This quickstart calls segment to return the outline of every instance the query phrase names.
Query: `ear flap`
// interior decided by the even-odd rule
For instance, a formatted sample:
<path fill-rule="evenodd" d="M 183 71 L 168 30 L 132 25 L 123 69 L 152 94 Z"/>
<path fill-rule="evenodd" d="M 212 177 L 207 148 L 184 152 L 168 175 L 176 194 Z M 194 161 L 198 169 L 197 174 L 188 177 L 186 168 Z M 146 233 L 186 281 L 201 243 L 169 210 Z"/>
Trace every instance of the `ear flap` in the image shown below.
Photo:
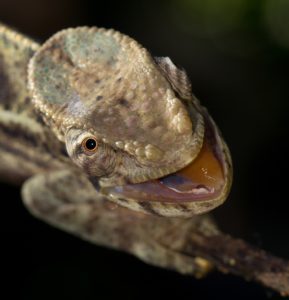
<path fill-rule="evenodd" d="M 191 84 L 187 74 L 186 73 L 184 69 L 180 69 L 176 67 L 176 66 L 171 60 L 169 57 L 156 57 L 154 58 L 161 71 L 168 81 L 169 81 L 173 88 L 179 95 L 182 99 L 191 99 L 192 97 Z"/>

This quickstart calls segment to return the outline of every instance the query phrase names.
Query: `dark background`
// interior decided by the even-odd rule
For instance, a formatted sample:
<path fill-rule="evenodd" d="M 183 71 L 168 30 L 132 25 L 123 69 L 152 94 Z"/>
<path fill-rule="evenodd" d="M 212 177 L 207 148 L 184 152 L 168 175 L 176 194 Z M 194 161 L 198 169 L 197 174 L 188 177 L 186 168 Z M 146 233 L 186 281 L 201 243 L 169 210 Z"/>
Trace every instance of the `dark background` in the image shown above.
<path fill-rule="evenodd" d="M 288 174 L 288 150 L 289 42 L 289 2 L 285 0 L 185 0 L 153 1 L 146 0 L 134 1 L 61 1 L 56 0 L 38 1 L 0 0 L 0 20 L 39 40 L 43 41 L 60 29 L 82 25 L 94 25 L 116 29 L 136 39 L 157 56 L 170 56 L 173 61 L 186 69 L 191 79 L 194 93 L 208 109 L 221 129 L 231 150 L 234 163 L 234 184 L 228 201 L 213 213 L 223 230 L 235 236 L 240 237 L 277 255 L 289 259 Z M 91 245 L 50 227 L 29 215 L 21 203 L 18 189 L 2 184 L 0 188 L 1 194 L 0 243 L 0 271 L 4 277 L 0 284 L 1 292 L 5 287 L 10 293 L 21 292 L 21 298 L 38 299 L 101 299 L 116 297 L 131 299 L 169 298 L 180 299 L 213 299 L 220 297 L 224 299 L 242 299 L 249 296 L 255 299 L 280 299 L 277 295 L 257 285 L 232 276 L 214 273 L 204 280 L 198 280 L 149 266 L 128 255 Z"/>

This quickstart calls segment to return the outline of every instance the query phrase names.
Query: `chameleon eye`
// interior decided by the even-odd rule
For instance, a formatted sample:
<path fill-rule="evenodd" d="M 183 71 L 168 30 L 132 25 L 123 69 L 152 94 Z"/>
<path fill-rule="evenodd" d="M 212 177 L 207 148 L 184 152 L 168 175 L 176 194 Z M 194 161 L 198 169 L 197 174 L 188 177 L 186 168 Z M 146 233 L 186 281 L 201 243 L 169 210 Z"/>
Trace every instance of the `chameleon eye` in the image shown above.
<path fill-rule="evenodd" d="M 95 138 L 91 137 L 84 139 L 82 143 L 82 147 L 85 152 L 95 152 L 97 148 L 97 142 Z"/>

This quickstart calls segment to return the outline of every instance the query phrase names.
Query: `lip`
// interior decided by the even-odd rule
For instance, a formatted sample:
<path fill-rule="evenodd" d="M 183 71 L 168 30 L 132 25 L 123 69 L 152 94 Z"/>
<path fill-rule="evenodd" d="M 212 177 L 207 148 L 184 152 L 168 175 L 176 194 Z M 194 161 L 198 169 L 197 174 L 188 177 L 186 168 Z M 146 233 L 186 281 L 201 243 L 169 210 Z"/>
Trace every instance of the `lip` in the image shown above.
<path fill-rule="evenodd" d="M 205 133 L 203 145 L 196 159 L 183 169 L 177 172 L 161 178 L 142 183 L 111 187 L 105 188 L 105 193 L 115 198 L 119 197 L 132 199 L 136 201 L 171 203 L 178 203 L 197 202 L 213 200 L 219 197 L 223 192 L 226 182 L 224 157 L 222 143 L 221 139 L 218 137 L 218 133 L 214 126 L 213 122 L 205 112 L 204 116 L 205 120 Z"/>

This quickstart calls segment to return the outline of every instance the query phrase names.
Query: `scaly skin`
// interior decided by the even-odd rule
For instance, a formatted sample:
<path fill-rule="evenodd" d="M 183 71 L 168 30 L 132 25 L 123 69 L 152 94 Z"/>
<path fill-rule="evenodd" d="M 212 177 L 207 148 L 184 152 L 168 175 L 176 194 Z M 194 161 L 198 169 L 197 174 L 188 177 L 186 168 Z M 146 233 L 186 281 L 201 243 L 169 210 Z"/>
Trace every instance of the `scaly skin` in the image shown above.
<path fill-rule="evenodd" d="M 0 24 L 0 175 L 2 180 L 15 184 L 23 184 L 22 194 L 25 205 L 34 215 L 51 224 L 94 243 L 126 251 L 149 263 L 200 277 L 206 274 L 213 265 L 202 258 L 181 254 L 187 239 L 196 231 L 203 232 L 207 235 L 216 235 L 219 231 L 208 216 L 196 216 L 190 219 L 164 218 L 141 212 L 165 215 L 169 211 L 176 215 L 187 216 L 201 211 L 202 204 L 208 211 L 223 202 L 231 184 L 230 159 L 227 148 L 218 133 L 217 135 L 223 146 L 225 161 L 226 185 L 221 198 L 198 205 L 193 210 L 190 203 L 180 205 L 172 204 L 139 204 L 131 199 L 113 199 L 101 193 L 95 188 L 99 183 L 97 177 L 88 172 L 66 153 L 64 140 L 70 153 L 76 131 L 85 129 L 85 120 L 106 147 L 112 147 L 117 156 L 129 161 L 128 166 L 134 167 L 133 161 L 147 173 L 141 178 L 154 178 L 156 173 L 150 173 L 148 168 L 161 168 L 160 175 L 184 166 L 198 154 L 199 142 L 194 142 L 203 136 L 203 119 L 206 114 L 197 101 L 190 93 L 189 84 L 185 73 L 176 69 L 174 65 L 169 65 L 171 72 L 162 75 L 162 70 L 168 67 L 166 61 L 159 59 L 159 70 L 147 52 L 131 39 L 113 31 L 99 30 L 107 36 L 117 36 L 133 45 L 136 52 L 140 51 L 144 56 L 139 58 L 139 65 L 150 67 L 159 79 L 148 84 L 154 85 L 161 83 L 168 91 L 158 90 L 159 93 L 169 94 L 172 100 L 168 108 L 164 107 L 167 98 L 161 98 L 159 104 L 154 100 L 155 117 L 161 114 L 166 115 L 168 119 L 163 118 L 160 125 L 161 139 L 157 139 L 157 130 L 151 135 L 147 132 L 146 115 L 139 113 L 142 137 L 135 131 L 128 133 L 129 125 L 116 135 L 110 125 L 93 124 L 89 110 L 87 116 L 79 115 L 77 119 L 69 113 L 75 112 L 75 107 L 69 103 L 65 93 L 61 99 L 54 101 L 45 97 L 46 81 L 40 94 L 37 81 L 45 57 L 62 61 L 67 59 L 59 48 L 49 47 L 74 30 L 62 31 L 42 46 Z M 111 112 L 119 114 L 121 119 L 128 114 L 128 108 L 140 104 L 138 98 L 130 98 L 125 85 L 118 90 L 127 93 L 125 96 L 106 89 L 106 97 L 118 100 L 121 104 Z M 78 89 L 77 76 L 80 82 L 92 79 L 76 69 L 70 73 L 73 87 Z M 129 137 L 140 144 L 146 145 L 151 144 L 147 151 L 135 151 L 127 143 Z M 27 79 L 26 71 L 30 60 L 30 85 L 35 100 L 33 105 L 26 85 Z M 139 181 L 128 172 L 117 178 L 126 181 Z M 184 121 L 177 117 L 175 122 L 171 118 L 177 111 L 184 117 Z M 77 32 L 98 32 L 99 29 L 88 29 L 80 28 Z M 180 146 L 181 156 L 173 158 L 177 146 Z M 144 106 L 144 110 L 151 114 L 152 108 Z M 60 110 L 58 101 L 66 102 Z M 158 150 L 162 153 L 164 159 L 160 161 Z M 64 70 L 71 67 L 68 62 L 69 66 L 59 65 Z M 110 201 L 116 202 L 131 209 L 119 206 Z M 137 153 L 144 153 L 139 161 Z M 171 139 L 177 141 L 169 147 Z M 128 77 L 127 84 L 134 84 Z M 92 75 L 93 83 L 97 79 Z M 94 113 L 100 112 L 94 107 Z M 87 96 L 87 101 L 94 101 Z M 103 182 L 108 182 L 103 175 Z M 81 89 L 85 96 L 87 91 Z M 32 109 L 35 104 L 37 112 Z M 166 79 L 170 77 L 170 85 Z M 91 86 L 85 88 L 90 91 Z M 40 115 L 44 116 L 44 123 Z M 195 121 L 190 124 L 189 120 Z"/>
<path fill-rule="evenodd" d="M 153 58 L 148 51 L 131 38 L 116 31 L 93 27 L 81 27 L 64 30 L 56 34 L 43 44 L 30 61 L 28 71 L 29 88 L 33 97 L 33 103 L 47 124 L 61 141 L 65 142 L 68 153 L 72 160 L 102 188 L 101 192 L 105 193 L 107 187 L 139 183 L 163 177 L 182 169 L 197 159 L 210 130 L 214 140 L 223 172 L 223 187 L 217 194 L 199 201 L 174 201 L 164 200 L 148 201 L 134 197 L 110 192 L 106 193 L 110 200 L 134 210 L 154 213 L 165 216 L 189 216 L 209 211 L 222 203 L 226 198 L 230 188 L 232 176 L 230 154 L 215 124 L 196 98 L 192 95 L 189 80 L 185 72 L 177 68 L 169 58 Z M 83 148 L 83 142 L 88 139 L 93 139 L 97 147 L 92 151 Z"/>
<path fill-rule="evenodd" d="M 0 148 L 1 154 L 0 175 L 3 180 L 8 181 L 13 184 L 20 184 L 29 177 L 44 171 L 59 168 L 63 164 L 58 161 L 71 163 L 64 154 L 65 149 L 62 143 L 57 140 L 49 128 L 45 126 L 41 119 L 34 110 L 29 93 L 26 87 L 27 79 L 27 65 L 29 60 L 39 47 L 39 45 L 26 37 L 0 24 L 0 118 L 1 122 L 0 129 Z"/>
<path fill-rule="evenodd" d="M 129 252 L 147 263 L 202 278 L 215 265 L 220 271 L 233 273 L 256 281 L 277 291 L 284 296 L 289 295 L 289 263 L 271 255 L 242 241 L 221 233 L 208 215 L 197 215 L 190 218 L 161 217 L 155 215 L 185 217 L 213 209 L 224 201 L 231 185 L 231 165 L 230 156 L 217 128 L 206 111 L 192 94 L 189 81 L 185 72 L 176 68 L 169 58 L 153 58 L 144 49 L 131 39 L 114 31 L 92 28 L 69 29 L 57 34 L 42 46 L 0 24 L 0 180 L 22 186 L 22 199 L 32 214 L 50 224 L 95 244 Z M 207 200 L 178 203 L 169 203 L 154 201 L 138 201 L 132 197 L 120 197 L 105 194 L 101 185 L 108 185 L 118 181 L 137 182 L 141 177 L 145 180 L 177 169 L 192 159 L 193 166 L 205 152 L 197 150 L 209 135 L 217 145 L 218 155 L 222 162 L 225 183 L 220 194 Z M 77 155 L 77 143 L 87 136 L 97 137 L 96 142 L 103 145 L 106 157 L 115 157 L 115 169 L 102 169 L 103 174 L 96 174 L 101 170 L 94 153 L 82 152 L 82 161 Z M 95 33 L 100 33 L 102 43 L 98 44 L 98 55 L 95 65 L 90 41 Z M 30 61 L 30 85 L 34 99 L 34 105 L 27 87 L 27 67 Z M 113 62 L 109 68 L 100 68 L 105 61 L 109 62 L 111 57 Z M 107 47 L 115 37 L 118 42 L 115 48 Z M 71 92 L 82 96 L 71 101 Z M 99 89 L 101 74 L 105 89 Z M 122 60 L 115 56 L 116 51 L 122 53 Z M 110 178 L 105 175 L 109 170 L 114 175 Z M 127 166 L 125 170 L 120 169 L 121 162 Z M 124 64 L 125 55 L 131 58 Z M 68 42 L 68 46 L 63 48 L 63 43 Z M 118 60 L 119 68 L 114 69 Z M 130 112 L 138 116 L 136 120 Z M 104 44 L 105 36 L 109 43 Z M 121 175 L 115 175 L 117 169 Z M 45 67 L 48 75 L 44 76 Z M 78 43 L 73 42 L 72 35 Z M 61 88 L 61 84 L 68 88 Z M 142 89 L 145 85 L 146 93 Z M 206 160 L 209 153 L 205 153 Z"/>

